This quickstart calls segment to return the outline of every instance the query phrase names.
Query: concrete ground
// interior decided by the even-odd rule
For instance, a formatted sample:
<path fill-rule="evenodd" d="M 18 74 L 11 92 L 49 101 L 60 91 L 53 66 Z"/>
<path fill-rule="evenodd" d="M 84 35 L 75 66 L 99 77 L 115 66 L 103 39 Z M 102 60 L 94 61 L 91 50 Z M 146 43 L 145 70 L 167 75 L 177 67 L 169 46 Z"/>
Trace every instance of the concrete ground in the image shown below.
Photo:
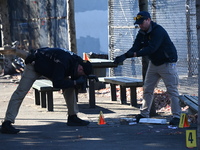
<path fill-rule="evenodd" d="M 109 96 L 103 96 L 103 94 L 97 94 L 96 101 L 96 108 L 89 108 L 87 94 L 79 94 L 79 106 L 80 112 L 78 116 L 83 119 L 88 120 L 91 122 L 89 126 L 83 127 L 70 127 L 66 125 L 66 113 L 67 111 L 65 103 L 61 93 L 54 92 L 54 112 L 48 112 L 46 108 L 42 108 L 34 104 L 33 90 L 30 90 L 23 102 L 16 120 L 14 126 L 22 131 L 18 134 L 14 135 L 2 134 L 0 132 L 0 149 L 3 150 L 37 150 L 80 150 L 127 150 L 131 149 L 138 150 L 189 150 L 186 146 L 186 130 L 191 129 L 197 130 L 195 124 L 188 128 L 174 128 L 176 129 L 169 128 L 168 124 L 161 125 L 151 124 L 139 124 L 129 125 L 123 118 L 130 118 L 139 113 L 139 107 L 132 107 L 128 105 L 121 105 L 120 101 L 112 102 Z M 11 79 L 4 79 L 4 77 L 0 77 L 0 119 L 3 120 L 9 99 L 12 93 L 16 88 L 18 84 L 9 81 Z M 184 94 L 189 94 L 196 93 L 197 88 L 193 90 L 191 89 L 187 90 L 187 81 L 183 80 L 186 86 L 182 85 L 181 89 Z M 97 125 L 100 111 L 102 111 L 106 122 L 106 125 Z M 169 122 L 170 114 L 163 112 L 158 118 L 166 118 Z M 198 148 L 190 148 L 194 150 Z"/>

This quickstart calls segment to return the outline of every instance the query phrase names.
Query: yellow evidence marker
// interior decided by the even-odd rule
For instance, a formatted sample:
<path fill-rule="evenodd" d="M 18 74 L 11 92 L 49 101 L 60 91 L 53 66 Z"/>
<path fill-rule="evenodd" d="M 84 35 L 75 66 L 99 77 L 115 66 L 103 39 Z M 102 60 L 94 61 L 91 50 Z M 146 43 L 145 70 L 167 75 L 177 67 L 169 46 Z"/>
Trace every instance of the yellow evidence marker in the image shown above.
<path fill-rule="evenodd" d="M 179 127 L 180 128 L 189 127 L 190 126 L 188 122 L 188 118 L 186 114 L 184 113 L 182 113 L 180 118 Z"/>
<path fill-rule="evenodd" d="M 196 130 L 186 130 L 186 147 L 190 148 L 197 147 L 196 138 Z"/>

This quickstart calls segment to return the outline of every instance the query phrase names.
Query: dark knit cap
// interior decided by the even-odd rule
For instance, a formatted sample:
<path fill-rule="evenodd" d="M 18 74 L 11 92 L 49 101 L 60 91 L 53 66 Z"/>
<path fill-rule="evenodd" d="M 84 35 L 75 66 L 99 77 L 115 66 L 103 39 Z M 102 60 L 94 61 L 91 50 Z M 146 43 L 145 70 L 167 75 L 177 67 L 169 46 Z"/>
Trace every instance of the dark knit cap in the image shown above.
<path fill-rule="evenodd" d="M 93 70 L 93 67 L 91 63 L 89 62 L 91 61 L 83 60 L 84 61 L 80 62 L 80 64 L 83 68 L 84 72 L 87 76 L 91 74 L 92 74 Z"/>

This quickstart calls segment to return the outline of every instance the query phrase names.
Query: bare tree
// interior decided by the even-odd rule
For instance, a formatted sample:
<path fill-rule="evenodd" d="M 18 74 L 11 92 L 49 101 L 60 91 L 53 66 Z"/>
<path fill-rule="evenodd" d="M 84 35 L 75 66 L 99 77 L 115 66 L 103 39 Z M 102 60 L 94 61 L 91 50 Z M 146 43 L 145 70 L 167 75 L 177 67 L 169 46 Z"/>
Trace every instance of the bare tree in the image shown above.
<path fill-rule="evenodd" d="M 75 53 L 77 53 L 76 40 L 76 33 L 75 26 L 74 11 L 74 0 L 67 0 L 67 17 L 68 33 L 68 38 L 69 50 Z"/>
<path fill-rule="evenodd" d="M 3 42 L 1 42 L 5 45 L 7 44 L 11 45 L 12 41 L 11 40 L 10 25 L 9 18 L 9 7 L 7 1 L 8 0 L 1 0 L 0 3 L 0 14 L 2 26 L 3 38 Z M 12 61 L 13 55 L 5 55 L 4 68 L 4 75 L 6 72 L 10 72 L 10 71 L 12 67 Z"/>
<path fill-rule="evenodd" d="M 10 27 L 9 16 L 8 5 L 7 0 L 1 0 L 0 3 L 0 13 L 2 25 L 3 37 L 3 42 L 4 44 L 8 44 L 10 45 L 12 43 L 11 38 Z"/>

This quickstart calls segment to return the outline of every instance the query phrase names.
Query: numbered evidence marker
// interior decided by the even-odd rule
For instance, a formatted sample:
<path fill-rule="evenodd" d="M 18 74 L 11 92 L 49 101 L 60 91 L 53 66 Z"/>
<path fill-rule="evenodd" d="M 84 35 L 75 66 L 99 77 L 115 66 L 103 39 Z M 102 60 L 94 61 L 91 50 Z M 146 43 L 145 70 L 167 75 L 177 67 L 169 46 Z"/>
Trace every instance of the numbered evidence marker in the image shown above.
<path fill-rule="evenodd" d="M 187 115 L 184 113 L 182 113 L 180 118 L 179 127 L 180 128 L 189 127 L 190 125 L 189 126 Z"/>
<path fill-rule="evenodd" d="M 186 147 L 190 148 L 197 147 L 196 138 L 196 130 L 186 130 Z"/>

